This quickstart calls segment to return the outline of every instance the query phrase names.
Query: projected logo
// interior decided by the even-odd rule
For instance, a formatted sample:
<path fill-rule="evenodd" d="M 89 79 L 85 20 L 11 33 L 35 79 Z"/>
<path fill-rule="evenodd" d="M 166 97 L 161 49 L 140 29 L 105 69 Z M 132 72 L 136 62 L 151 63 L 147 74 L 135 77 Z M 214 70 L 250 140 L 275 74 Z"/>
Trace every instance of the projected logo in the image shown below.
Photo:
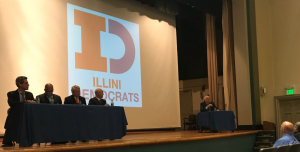
<path fill-rule="evenodd" d="M 106 99 L 109 104 L 112 99 L 114 101 L 116 106 L 138 107 L 142 107 L 140 60 L 139 31 L 139 25 L 137 24 L 84 8 L 70 4 L 67 5 L 68 21 L 68 64 L 69 88 L 74 85 L 79 85 L 81 88 L 81 95 L 88 100 L 94 97 L 94 91 L 96 88 L 100 88 L 104 90 L 104 99 Z"/>

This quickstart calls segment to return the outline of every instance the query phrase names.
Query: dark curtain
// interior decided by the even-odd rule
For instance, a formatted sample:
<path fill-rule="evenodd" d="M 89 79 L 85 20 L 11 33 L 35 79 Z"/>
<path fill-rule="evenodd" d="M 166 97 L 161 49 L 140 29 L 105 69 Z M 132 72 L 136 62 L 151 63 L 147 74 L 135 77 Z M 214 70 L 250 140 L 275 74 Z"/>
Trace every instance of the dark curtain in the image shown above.
<path fill-rule="evenodd" d="M 217 52 L 218 75 L 221 76 L 223 75 L 223 44 L 222 21 L 222 0 L 136 0 L 143 4 L 148 5 L 166 13 L 175 15 L 176 21 L 177 43 L 178 58 L 179 78 L 181 80 L 204 78 L 208 78 L 207 61 L 207 50 L 206 43 L 205 22 L 206 12 L 216 17 L 216 34 Z"/>
<path fill-rule="evenodd" d="M 178 2 L 175 0 L 135 0 L 141 2 L 143 4 L 147 4 L 151 7 L 154 7 L 159 10 L 165 12 L 169 14 L 177 15 L 178 11 Z"/>

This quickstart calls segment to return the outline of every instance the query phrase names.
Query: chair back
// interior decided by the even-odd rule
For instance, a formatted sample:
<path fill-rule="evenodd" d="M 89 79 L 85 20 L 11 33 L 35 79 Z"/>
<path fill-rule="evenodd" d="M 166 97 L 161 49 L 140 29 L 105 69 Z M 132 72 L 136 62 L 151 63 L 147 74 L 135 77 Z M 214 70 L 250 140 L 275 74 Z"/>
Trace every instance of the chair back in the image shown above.
<path fill-rule="evenodd" d="M 291 147 L 290 146 L 290 151 L 288 152 L 300 152 L 300 142 L 299 144 L 294 144 L 290 145 Z"/>
<path fill-rule="evenodd" d="M 290 147 L 290 145 L 287 145 L 283 146 L 276 147 L 278 148 L 277 152 L 289 152 L 290 150 L 291 145 Z"/>
<path fill-rule="evenodd" d="M 260 149 L 260 151 L 258 152 L 277 152 L 278 148 L 277 147 L 274 147 L 270 148 L 266 148 Z"/>
<path fill-rule="evenodd" d="M 197 118 L 196 114 L 190 114 L 189 117 L 189 121 L 195 123 L 196 123 L 196 118 Z"/>

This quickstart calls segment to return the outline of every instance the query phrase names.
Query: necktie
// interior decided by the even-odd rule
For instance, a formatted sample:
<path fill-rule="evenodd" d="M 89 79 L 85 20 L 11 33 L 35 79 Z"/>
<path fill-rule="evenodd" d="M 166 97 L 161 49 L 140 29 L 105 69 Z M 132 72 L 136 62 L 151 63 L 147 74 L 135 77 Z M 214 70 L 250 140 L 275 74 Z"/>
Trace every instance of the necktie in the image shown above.
<path fill-rule="evenodd" d="M 21 102 L 25 102 L 24 93 L 21 93 Z"/>
<path fill-rule="evenodd" d="M 76 98 L 76 103 L 79 104 L 79 101 L 77 97 Z"/>

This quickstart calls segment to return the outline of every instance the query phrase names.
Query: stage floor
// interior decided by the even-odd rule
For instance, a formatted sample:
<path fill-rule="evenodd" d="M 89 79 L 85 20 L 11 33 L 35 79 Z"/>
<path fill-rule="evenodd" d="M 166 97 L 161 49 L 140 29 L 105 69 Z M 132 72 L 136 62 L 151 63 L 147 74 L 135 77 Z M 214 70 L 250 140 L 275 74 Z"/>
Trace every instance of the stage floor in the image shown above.
<path fill-rule="evenodd" d="M 234 133 L 230 132 L 212 133 L 199 133 L 195 130 L 191 131 L 162 131 L 134 132 L 130 132 L 122 139 L 115 140 L 111 141 L 110 140 L 98 141 L 90 141 L 85 143 L 79 142 L 73 143 L 52 145 L 49 143 L 45 145 L 44 143 L 39 146 L 35 144 L 31 147 L 20 147 L 17 145 L 14 147 L 0 147 L 0 152 L 5 151 L 17 152 L 18 151 L 27 151 L 25 152 L 33 151 L 37 152 L 44 151 L 94 151 L 124 148 L 138 147 L 148 145 L 169 144 L 167 143 L 185 142 L 212 139 L 228 137 L 245 135 L 254 134 L 259 131 L 235 131 Z M 2 144 L 2 139 L 0 139 L 0 140 Z"/>

